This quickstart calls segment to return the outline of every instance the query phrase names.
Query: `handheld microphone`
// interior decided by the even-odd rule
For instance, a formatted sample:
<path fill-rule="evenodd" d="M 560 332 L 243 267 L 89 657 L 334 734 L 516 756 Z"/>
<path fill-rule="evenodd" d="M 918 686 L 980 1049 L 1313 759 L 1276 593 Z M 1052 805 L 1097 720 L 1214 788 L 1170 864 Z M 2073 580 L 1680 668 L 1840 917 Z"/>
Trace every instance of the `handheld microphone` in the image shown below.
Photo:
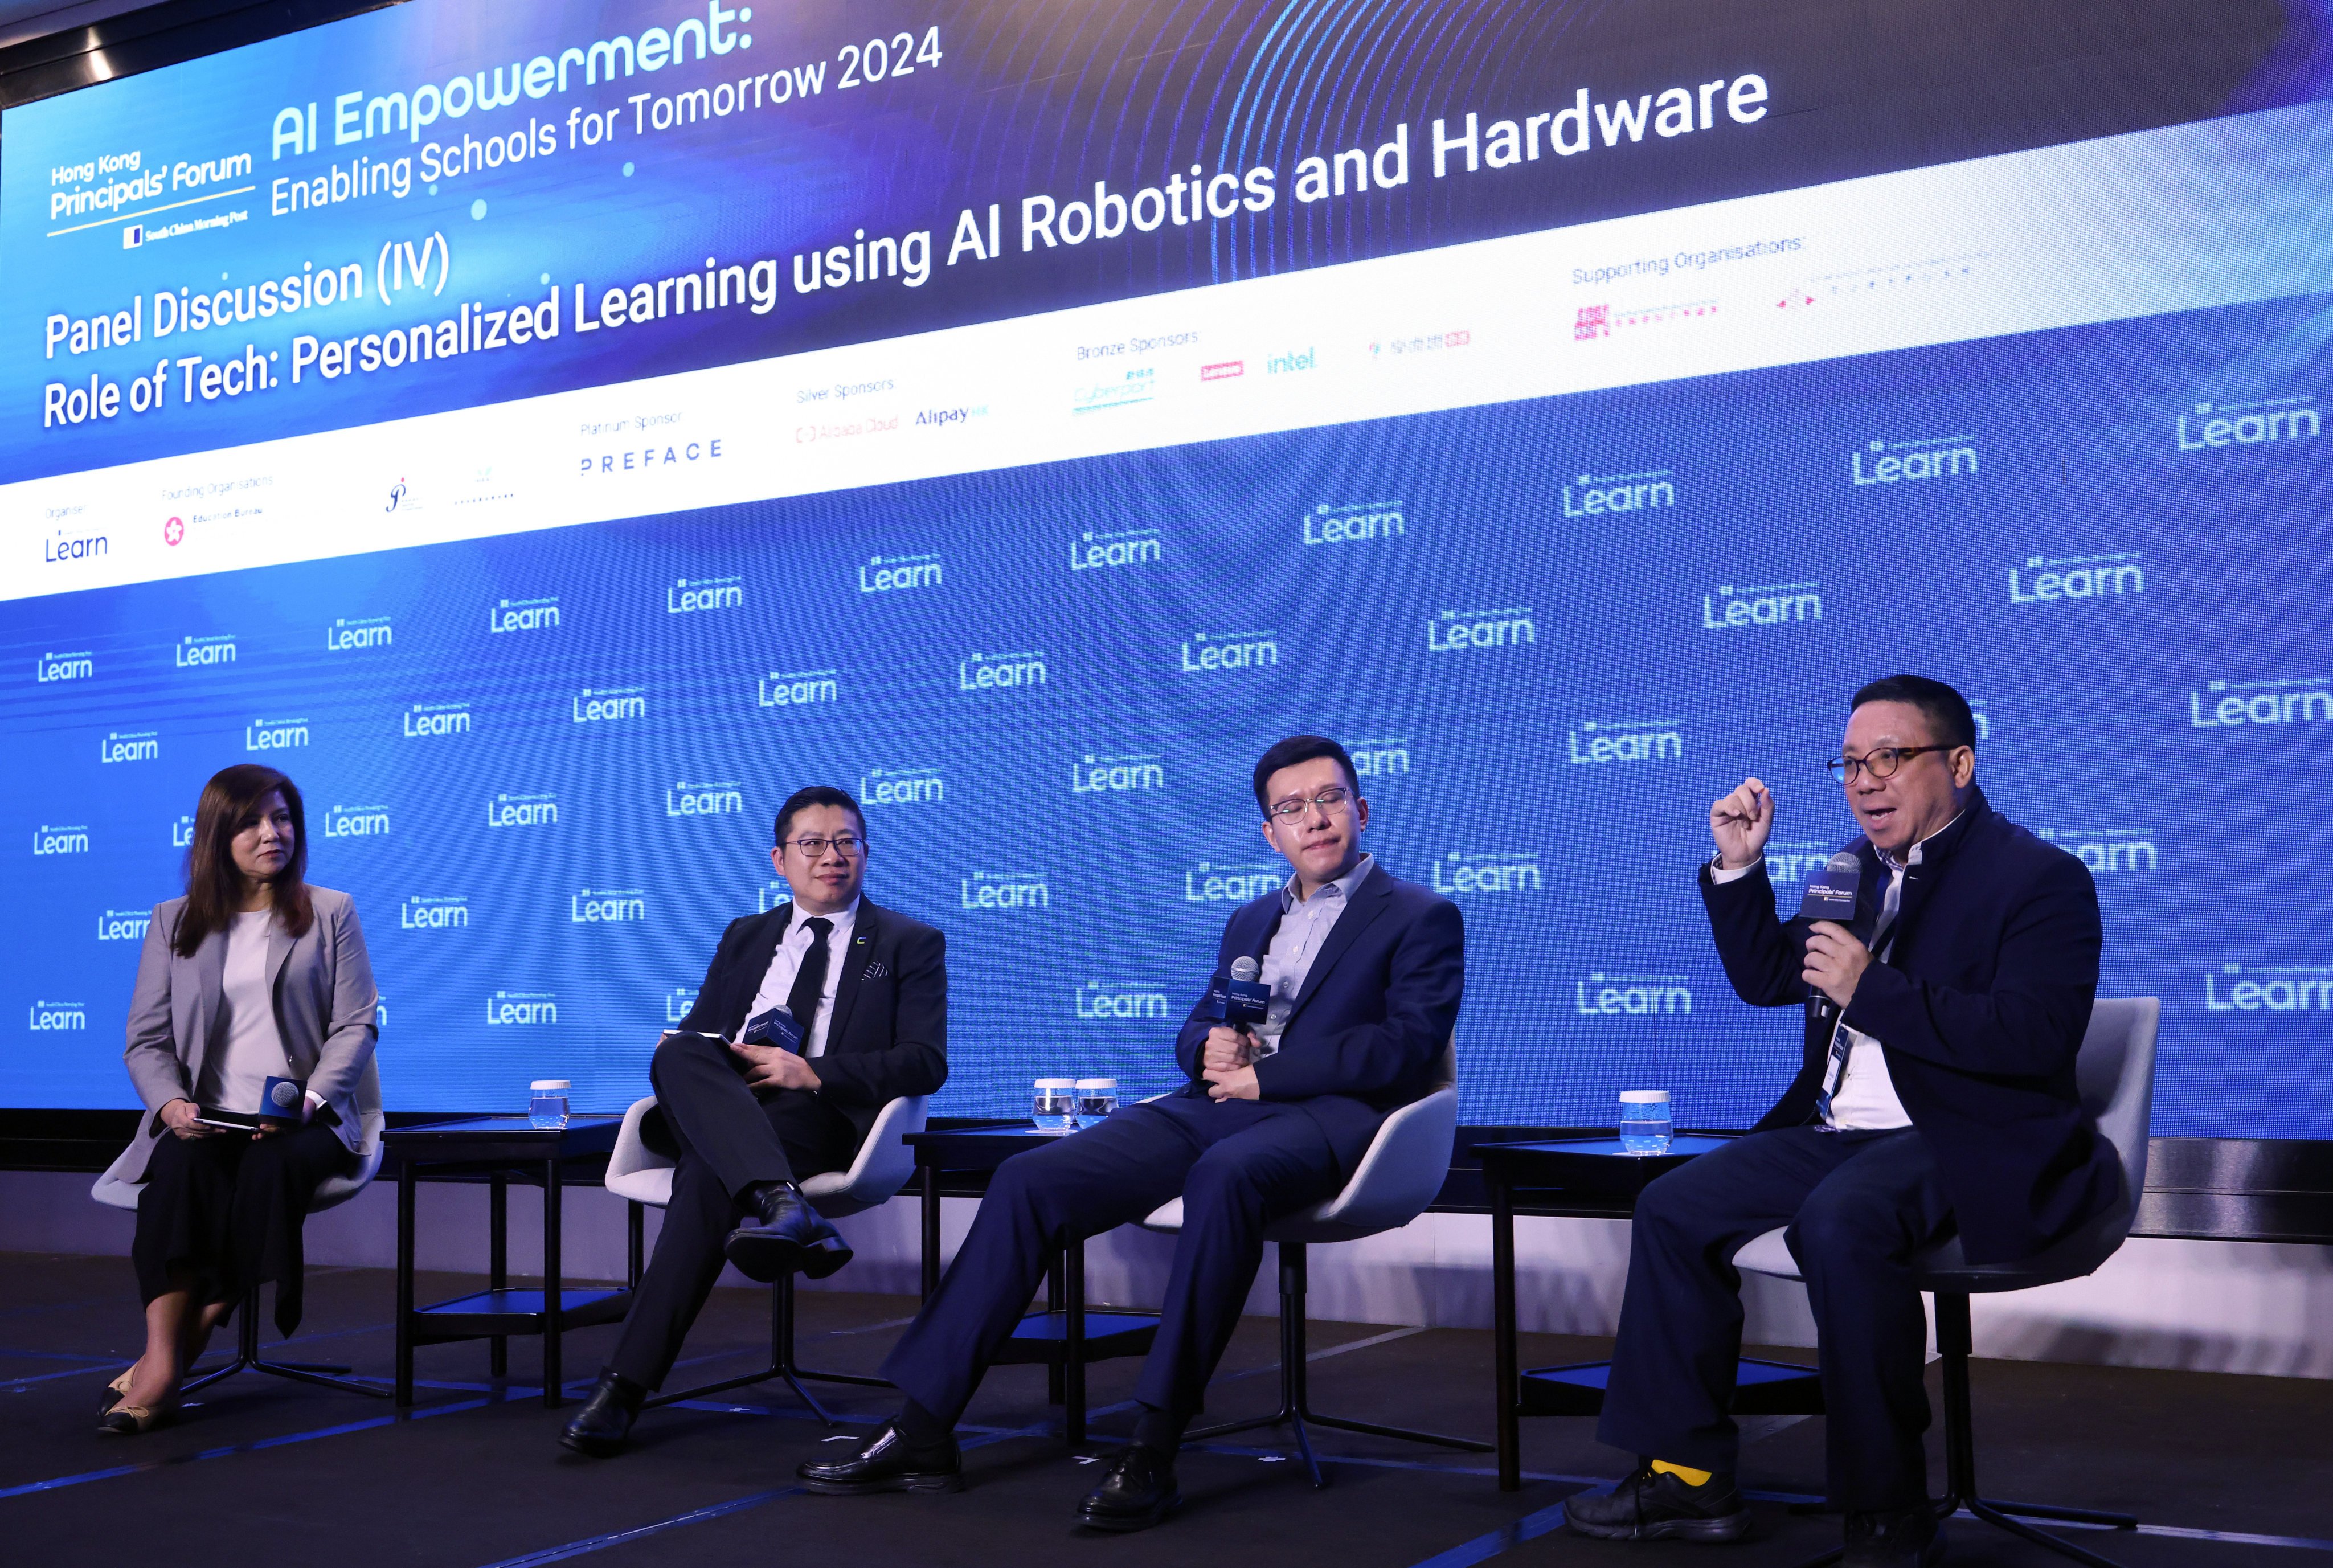
<path fill-rule="evenodd" d="M 1231 964 L 1228 981 L 1217 999 L 1219 1015 L 1226 1025 L 1250 1034 L 1265 1021 L 1269 1012 L 1270 989 L 1260 982 L 1260 965 L 1253 956 L 1241 956 Z"/>
<path fill-rule="evenodd" d="M 1800 919 L 1830 920 L 1853 928 L 1862 867 L 1858 857 L 1842 851 L 1831 856 L 1822 870 L 1809 878 L 1799 912 Z M 1823 1025 L 1835 1020 L 1840 1009 L 1820 991 L 1810 991 L 1806 1002 L 1809 1022 Z"/>
<path fill-rule="evenodd" d="M 743 1043 L 782 1048 L 800 1056 L 805 1053 L 804 1032 L 787 1006 L 781 1004 L 749 1020 L 741 1036 Z"/>

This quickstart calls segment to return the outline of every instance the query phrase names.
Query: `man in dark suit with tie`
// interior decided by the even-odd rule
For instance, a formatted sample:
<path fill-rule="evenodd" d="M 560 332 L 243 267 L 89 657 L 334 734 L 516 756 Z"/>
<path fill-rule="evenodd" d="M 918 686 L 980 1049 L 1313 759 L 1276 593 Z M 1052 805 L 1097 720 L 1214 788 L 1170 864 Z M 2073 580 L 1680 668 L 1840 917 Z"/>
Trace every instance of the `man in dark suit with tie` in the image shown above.
<path fill-rule="evenodd" d="M 1845 1568 L 1925 1568 L 1944 1549 L 1926 1489 L 1925 1317 L 1908 1265 L 1915 1252 L 1957 1231 L 1968 1263 L 2011 1262 L 2040 1252 L 2119 1200 L 2121 1166 L 2079 1102 L 2074 1069 L 2097 986 L 2102 931 L 2092 877 L 2080 861 L 2007 821 L 1976 787 L 1972 709 L 1951 686 L 1918 676 L 1893 676 L 1857 691 L 1834 774 L 1863 833 L 1846 847 L 1862 863 L 1855 922 L 1779 919 L 1762 854 L 1775 815 L 1768 788 L 1754 777 L 1712 805 L 1716 853 L 1698 875 L 1721 961 L 1738 996 L 1753 1005 L 1807 1008 L 1801 1071 L 1753 1132 L 1651 1183 L 1636 1209 L 1627 1286 L 1599 1438 L 1640 1457 L 1640 1467 L 1610 1493 L 1567 1502 L 1570 1527 L 1601 1538 L 1735 1540 L 1751 1521 L 1733 1476 L 1738 1436 L 1729 1414 L 1743 1318 L 1732 1257 L 1748 1241 L 1784 1226 L 1819 1327 L 1830 1497 L 1845 1513 Z"/>
<path fill-rule="evenodd" d="M 801 1194 L 796 1178 L 848 1168 L 881 1107 L 894 1098 L 935 1093 L 946 1081 L 946 987 L 943 934 L 861 896 L 869 853 L 862 813 L 849 794 L 815 785 L 791 795 L 776 817 L 772 861 L 793 898 L 763 914 L 734 919 L 724 933 L 688 1018 L 659 1042 L 650 1069 L 659 1104 L 643 1126 L 644 1141 L 677 1159 L 662 1231 L 626 1318 L 618 1349 L 590 1397 L 562 1434 L 566 1448 L 600 1457 L 619 1449 L 647 1394 L 660 1385 L 726 1260 L 758 1281 L 796 1271 L 824 1278 L 850 1259 L 850 1249 Z M 782 1044 L 741 1041 L 748 1023 L 782 1006 L 793 1021 Z"/>
<path fill-rule="evenodd" d="M 812 1491 L 955 1490 L 962 1484 L 954 1428 L 994 1353 L 1013 1332 L 1056 1247 L 1143 1217 L 1179 1195 L 1184 1217 L 1157 1335 L 1139 1379 L 1135 1437 L 1080 1508 L 1083 1523 L 1106 1531 L 1138 1530 L 1157 1523 L 1179 1505 L 1173 1457 L 1237 1322 L 1261 1260 L 1266 1225 L 1339 1192 L 1388 1112 L 1431 1092 L 1455 1022 L 1464 984 L 1463 922 L 1450 901 L 1381 869 L 1359 847 L 1369 816 L 1344 748 L 1320 736 L 1297 736 L 1271 747 L 1252 779 L 1266 841 L 1292 864 L 1287 885 L 1233 912 L 1223 936 L 1210 986 L 1180 1030 L 1176 1056 L 1188 1081 L 1174 1095 L 1122 1109 L 1099 1125 L 1003 1164 L 946 1277 L 886 1361 L 883 1372 L 907 1396 L 904 1408 L 855 1454 L 799 1468 Z M 1255 957 L 1272 996 L 1266 1019 L 1251 1033 L 1226 1028 L 1208 997 L 1240 957 Z"/>

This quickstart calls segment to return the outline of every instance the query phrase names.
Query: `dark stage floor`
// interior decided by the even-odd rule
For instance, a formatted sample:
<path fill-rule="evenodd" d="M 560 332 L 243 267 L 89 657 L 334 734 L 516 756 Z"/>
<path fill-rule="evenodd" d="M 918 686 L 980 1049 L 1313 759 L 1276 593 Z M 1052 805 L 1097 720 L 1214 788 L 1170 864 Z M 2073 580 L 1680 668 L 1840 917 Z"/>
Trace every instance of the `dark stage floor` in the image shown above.
<path fill-rule="evenodd" d="M 1821 1423 L 1804 1420 L 1763 1436 L 1745 1452 L 1744 1482 L 1762 1495 L 1757 1532 L 1731 1549 L 1589 1543 L 1558 1530 L 1563 1496 L 1624 1467 L 1580 1419 L 1525 1422 L 1525 1489 L 1498 1493 L 1488 1458 L 1326 1433 L 1332 1486 L 1318 1493 L 1277 1449 L 1222 1446 L 1186 1453 L 1184 1514 L 1147 1535 L 1105 1538 L 1078 1529 L 1070 1510 L 1098 1473 L 1051 1436 L 1042 1370 L 1008 1367 L 991 1374 L 966 1422 L 968 1487 L 961 1496 L 832 1499 L 794 1492 L 792 1468 L 830 1435 L 776 1389 L 738 1390 L 738 1404 L 651 1412 L 631 1454 L 597 1464 L 566 1456 L 553 1443 L 560 1420 L 527 1387 L 534 1345 L 514 1340 L 509 1384 L 490 1386 L 482 1343 L 421 1351 L 422 1406 L 402 1419 L 379 1402 L 245 1373 L 208 1391 L 177 1427 L 131 1439 L 94 1431 L 95 1398 L 139 1342 L 131 1280 L 124 1260 L 0 1255 L 0 1563 L 412 1564 L 468 1568 L 586 1560 L 609 1568 L 651 1564 L 1334 1563 L 1337 1568 L 1459 1568 L 1475 1563 L 1653 1568 L 1707 1551 L 1741 1568 L 1783 1568 L 1838 1541 L 1837 1519 L 1792 1515 L 1787 1499 L 1819 1490 Z M 2299 1380 L 1980 1361 L 1974 1369 L 1982 1476 L 1998 1494 L 2140 1514 L 2142 1534 L 2081 1532 L 2083 1543 L 2136 1568 L 2300 1568 L 2333 1549 L 2333 1384 Z M 1317 1408 L 1487 1438 L 1491 1431 L 1488 1334 L 1320 1323 L 1313 1326 Z M 391 1369 L 390 1275 L 370 1270 L 316 1270 L 299 1351 L 384 1379 Z M 871 1370 L 913 1304 L 907 1298 L 803 1293 L 804 1359 L 844 1370 Z M 766 1294 L 722 1290 L 688 1348 L 694 1381 L 748 1369 L 765 1343 Z M 1272 1323 L 1247 1323 L 1217 1380 L 1213 1416 L 1261 1413 L 1273 1396 Z M 1950 1527 L 1954 1561 L 2041 1568 L 2060 1560 L 1961 1519 Z M 872 1421 L 890 1408 L 885 1391 L 821 1385 L 852 1421 Z M 1599 1342 L 1533 1335 L 1525 1364 L 1591 1357 Z M 1134 1361 L 1094 1370 L 1097 1409 L 1128 1398 Z M 572 1335 L 568 1365 L 589 1377 L 614 1329 Z M 425 1275 L 422 1300 L 456 1295 L 478 1281 Z M 1123 1431 L 1123 1411 L 1099 1419 L 1102 1431 Z"/>

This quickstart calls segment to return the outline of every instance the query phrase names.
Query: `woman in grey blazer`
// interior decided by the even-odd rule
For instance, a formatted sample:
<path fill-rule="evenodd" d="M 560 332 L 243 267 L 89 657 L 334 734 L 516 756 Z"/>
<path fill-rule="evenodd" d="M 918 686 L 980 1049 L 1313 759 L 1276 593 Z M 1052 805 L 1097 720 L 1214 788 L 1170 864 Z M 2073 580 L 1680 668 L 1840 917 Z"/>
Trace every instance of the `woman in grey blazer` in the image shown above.
<path fill-rule="evenodd" d="M 302 798 L 293 783 L 274 768 L 243 764 L 215 774 L 201 794 L 187 863 L 187 894 L 157 906 L 148 929 L 129 1015 L 125 1062 L 149 1116 L 110 1174 L 120 1182 L 142 1183 L 132 1253 L 149 1332 L 145 1354 L 111 1386 L 101 1426 L 110 1432 L 142 1432 L 173 1414 L 183 1371 L 249 1289 L 274 1281 L 278 1327 L 288 1335 L 301 1317 L 302 1227 L 314 1189 L 329 1177 L 355 1169 L 366 1152 L 357 1098 L 375 1046 L 377 995 L 357 914 L 348 895 L 305 883 L 306 839 Z M 253 1132 L 204 1124 L 207 1111 L 261 1118 Z M 304 1081 L 305 1092 L 262 1101 L 269 1080 Z"/>

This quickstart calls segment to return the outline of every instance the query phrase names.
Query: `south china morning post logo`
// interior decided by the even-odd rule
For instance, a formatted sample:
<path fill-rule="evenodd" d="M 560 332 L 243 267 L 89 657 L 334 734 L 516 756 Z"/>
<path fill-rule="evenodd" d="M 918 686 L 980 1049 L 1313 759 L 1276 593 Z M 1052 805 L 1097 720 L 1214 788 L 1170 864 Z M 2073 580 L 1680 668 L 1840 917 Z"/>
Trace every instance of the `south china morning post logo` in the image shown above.
<path fill-rule="evenodd" d="M 65 652 L 44 652 L 34 660 L 34 678 L 36 685 L 91 679 L 96 676 L 93 649 Z"/>
<path fill-rule="evenodd" d="M 1402 502 L 1397 499 L 1365 503 L 1320 504 L 1301 517 L 1301 538 L 1304 546 L 1387 542 L 1407 537 L 1407 520 Z"/>
<path fill-rule="evenodd" d="M 586 887 L 568 896 L 570 923 L 588 924 L 645 923 L 647 917 L 644 889 L 594 889 Z"/>
<path fill-rule="evenodd" d="M 1688 974 L 1630 975 L 1593 971 L 1587 979 L 1575 981 L 1575 1007 L 1578 1016 L 1637 1016 L 1691 1014 L 1693 1009 Z"/>
<path fill-rule="evenodd" d="M 469 900 L 466 896 L 439 895 L 408 895 L 398 906 L 398 928 L 404 930 L 446 930 L 466 928 L 471 924 Z"/>
<path fill-rule="evenodd" d="M 1202 630 L 1181 643 L 1180 668 L 1184 673 L 1202 673 L 1275 667 L 1281 662 L 1276 630 L 1246 631 L 1212 632 Z"/>
<path fill-rule="evenodd" d="M 1713 630 L 1809 623 L 1821 620 L 1823 611 L 1819 581 L 1806 580 L 1766 584 L 1719 585 L 1714 594 L 1702 595 L 1701 629 Z"/>
<path fill-rule="evenodd" d="M 664 814 L 668 817 L 704 817 L 743 813 L 744 809 L 741 781 L 714 781 L 700 783 L 680 782 L 664 792 Z"/>
<path fill-rule="evenodd" d="M 2303 394 L 2280 398 L 2227 402 L 2199 401 L 2175 418 L 2175 447 L 2184 452 L 2241 448 L 2321 437 L 2322 426 L 2313 394 Z"/>
<path fill-rule="evenodd" d="M 90 853 L 91 847 L 90 831 L 87 825 L 60 825 L 40 824 L 32 832 L 32 852 L 34 857 Z"/>
<path fill-rule="evenodd" d="M 744 607 L 743 578 L 733 576 L 695 579 L 683 577 L 664 588 L 665 611 L 668 614 L 696 613 Z"/>
<path fill-rule="evenodd" d="M 1464 611 L 1444 609 L 1437 619 L 1428 619 L 1426 649 L 1430 654 L 1523 646 L 1536 643 L 1536 633 L 1531 606 Z"/>
<path fill-rule="evenodd" d="M 1118 754 L 1085 753 L 1081 761 L 1071 764 L 1072 789 L 1075 794 L 1123 793 L 1160 790 L 1167 787 L 1162 753 Z"/>
<path fill-rule="evenodd" d="M 1163 557 L 1163 538 L 1159 528 L 1109 531 L 1087 530 L 1070 544 L 1070 568 L 1072 572 L 1102 570 L 1159 563 Z"/>
<path fill-rule="evenodd" d="M 504 598 L 489 607 L 489 633 L 497 635 L 534 631 L 558 628 L 562 625 L 562 611 L 556 595 L 515 600 Z"/>
<path fill-rule="evenodd" d="M 96 919 L 96 939 L 100 941 L 141 941 L 145 938 L 151 916 L 151 909 L 118 909 L 109 907 L 101 911 Z"/>
<path fill-rule="evenodd" d="M 862 772 L 856 797 L 863 807 L 941 803 L 947 798 L 942 767 L 935 766 L 913 767 L 876 767 Z"/>
<path fill-rule="evenodd" d="M 28 1004 L 28 1030 L 33 1032 L 84 1031 L 88 1028 L 88 1016 L 85 1004 L 36 999 Z"/>
<path fill-rule="evenodd" d="M 1872 438 L 1864 447 L 1850 453 L 1850 476 L 1854 487 L 1888 486 L 1905 483 L 1971 476 L 1980 473 L 1980 458 L 1973 434 L 1899 439 Z"/>
<path fill-rule="evenodd" d="M 571 697 L 571 723 L 578 725 L 609 723 L 646 717 L 647 708 L 644 687 L 630 687 L 619 688 L 582 688 L 581 693 Z"/>
<path fill-rule="evenodd" d="M 1445 894 L 1504 894 L 1542 891 L 1542 874 L 1537 851 L 1465 852 L 1452 851 L 1432 863 L 1434 890 Z"/>
<path fill-rule="evenodd" d="M 174 667 L 181 669 L 208 668 L 238 662 L 238 648 L 235 634 L 214 634 L 202 636 L 187 633 L 174 649 Z"/>
<path fill-rule="evenodd" d="M 486 803 L 486 825 L 490 828 L 520 828 L 558 824 L 560 818 L 558 797 L 554 792 L 527 794 L 499 793 Z"/>
<path fill-rule="evenodd" d="M 312 739 L 310 722 L 307 718 L 263 718 L 249 721 L 244 727 L 243 746 L 247 753 L 301 748 L 310 746 Z"/>
<path fill-rule="evenodd" d="M 559 1020 L 555 992 L 497 991 L 485 1001 L 485 1023 L 491 1026 L 525 1026 L 555 1025 Z"/>
<path fill-rule="evenodd" d="M 763 708 L 782 708 L 829 704 L 840 701 L 839 670 L 834 669 L 798 670 L 773 669 L 756 681 L 756 707 Z"/>
<path fill-rule="evenodd" d="M 2333 678 L 2322 676 L 2244 680 L 2209 679 L 2201 690 L 2190 690 L 2189 720 L 2191 728 L 2206 729 L 2285 726 L 2333 721 Z"/>
<path fill-rule="evenodd" d="M 2333 966 L 2253 965 L 2228 962 L 2204 974 L 2204 998 L 2207 1010 L 2218 1013 L 2299 1013 L 2333 1011 Z"/>
<path fill-rule="evenodd" d="M 324 645 L 327 651 L 342 652 L 386 648 L 393 645 L 393 630 L 390 616 L 378 616 L 367 618 L 338 618 L 324 630 Z"/>
<path fill-rule="evenodd" d="M 350 807 L 333 804 L 323 814 L 321 836 L 329 840 L 388 836 L 392 832 L 390 813 L 385 805 Z"/>
<path fill-rule="evenodd" d="M 470 733 L 473 727 L 473 717 L 468 702 L 417 702 L 400 716 L 402 736 L 406 738 L 427 738 Z"/>
<path fill-rule="evenodd" d="M 944 572 L 939 552 L 904 555 L 874 555 L 857 568 L 857 590 L 860 594 L 887 593 L 944 586 Z"/>
<path fill-rule="evenodd" d="M 1025 910 L 1050 908 L 1051 899 L 1047 874 L 1042 871 L 1003 872 L 975 871 L 960 880 L 960 907 L 968 910 Z"/>
<path fill-rule="evenodd" d="M 2117 828 L 2073 828 L 2042 827 L 2036 830 L 2037 836 L 2077 856 L 2094 873 L 2155 871 L 2160 868 L 2155 829 L 2148 827 Z"/>
<path fill-rule="evenodd" d="M 1075 992 L 1075 1017 L 1079 1022 L 1166 1019 L 1171 1015 L 1170 1005 L 1164 983 L 1090 980 Z"/>
<path fill-rule="evenodd" d="M 159 731 L 110 732 L 100 741 L 100 763 L 104 764 L 133 763 L 157 760 L 159 755 Z"/>
<path fill-rule="evenodd" d="M 1584 720 L 1568 734 L 1569 759 L 1575 765 L 1675 759 L 1684 756 L 1681 731 L 1671 719 L 1626 720 Z"/>
<path fill-rule="evenodd" d="M 972 652 L 968 659 L 959 661 L 957 689 L 964 692 L 984 692 L 1028 688 L 1049 683 L 1049 671 L 1042 649 L 1007 653 Z"/>
<path fill-rule="evenodd" d="M 1204 861 L 1183 871 L 1183 901 L 1192 903 L 1249 902 L 1283 886 L 1287 879 L 1285 866 L 1276 862 L 1219 862 Z"/>
<path fill-rule="evenodd" d="M 2058 556 L 2031 555 L 2009 569 L 2009 600 L 2013 604 L 2055 603 L 2142 595 L 2148 585 L 2144 569 L 2139 563 L 2140 551 Z"/>
<path fill-rule="evenodd" d="M 1579 517 L 1674 508 L 1678 501 L 1673 469 L 1657 469 L 1599 476 L 1586 473 L 1578 474 L 1575 483 L 1563 486 L 1560 498 L 1563 516 Z"/>

